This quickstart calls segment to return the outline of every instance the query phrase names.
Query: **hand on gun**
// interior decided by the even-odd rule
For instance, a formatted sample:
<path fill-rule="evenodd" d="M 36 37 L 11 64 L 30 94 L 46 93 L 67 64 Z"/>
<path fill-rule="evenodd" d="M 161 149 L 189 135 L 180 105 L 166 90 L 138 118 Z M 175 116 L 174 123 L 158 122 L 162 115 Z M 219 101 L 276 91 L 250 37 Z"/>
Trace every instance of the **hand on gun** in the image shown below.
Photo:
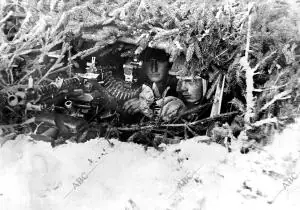
<path fill-rule="evenodd" d="M 161 117 L 162 120 L 167 122 L 170 121 L 176 117 L 181 112 L 185 109 L 185 104 L 178 98 L 172 96 L 168 96 L 163 98 L 162 98 L 157 101 L 156 102 L 157 106 L 160 107 L 157 114 Z"/>
<path fill-rule="evenodd" d="M 153 112 L 150 108 L 150 106 L 154 101 L 154 95 L 152 90 L 149 86 L 143 85 L 143 89 L 141 93 L 139 94 L 139 98 L 134 98 L 129 100 L 124 103 L 123 107 L 126 113 L 131 114 L 141 113 L 150 118 L 153 116 Z"/>
<path fill-rule="evenodd" d="M 125 102 L 123 106 L 124 109 L 126 113 L 130 114 L 132 115 L 140 112 L 140 110 L 141 100 L 138 98 L 135 98 L 131 99 Z"/>

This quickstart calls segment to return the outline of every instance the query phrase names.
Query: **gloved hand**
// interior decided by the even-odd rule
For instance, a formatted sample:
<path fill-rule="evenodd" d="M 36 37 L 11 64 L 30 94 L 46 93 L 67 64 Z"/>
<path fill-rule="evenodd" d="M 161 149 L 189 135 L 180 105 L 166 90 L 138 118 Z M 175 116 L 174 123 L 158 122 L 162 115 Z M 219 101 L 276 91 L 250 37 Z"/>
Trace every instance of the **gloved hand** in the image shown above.
<path fill-rule="evenodd" d="M 127 113 L 132 115 L 137 113 L 141 113 L 150 118 L 153 116 L 153 112 L 149 107 L 149 106 L 145 100 L 142 100 L 138 98 L 134 98 L 125 102 L 123 107 L 126 113 Z"/>
<path fill-rule="evenodd" d="M 141 111 L 140 110 L 141 100 L 138 98 L 134 98 L 132 99 L 131 99 L 125 102 L 123 106 L 124 109 L 126 113 L 130 114 L 132 115 L 137 113 Z"/>
<path fill-rule="evenodd" d="M 123 107 L 126 113 L 131 114 L 133 114 L 132 115 L 140 112 L 146 116 L 151 118 L 153 116 L 153 112 L 152 111 L 149 107 L 153 102 L 154 100 L 154 96 L 153 92 L 149 86 L 143 85 L 143 89 L 141 93 L 139 94 L 139 98 L 134 98 L 129 100 L 124 103 Z"/>
<path fill-rule="evenodd" d="M 163 121 L 169 121 L 173 119 L 181 112 L 186 108 L 184 103 L 178 98 L 171 96 L 167 96 L 167 97 L 160 99 L 157 101 L 156 102 L 157 106 L 161 108 L 158 110 L 158 114 L 159 114 Z"/>

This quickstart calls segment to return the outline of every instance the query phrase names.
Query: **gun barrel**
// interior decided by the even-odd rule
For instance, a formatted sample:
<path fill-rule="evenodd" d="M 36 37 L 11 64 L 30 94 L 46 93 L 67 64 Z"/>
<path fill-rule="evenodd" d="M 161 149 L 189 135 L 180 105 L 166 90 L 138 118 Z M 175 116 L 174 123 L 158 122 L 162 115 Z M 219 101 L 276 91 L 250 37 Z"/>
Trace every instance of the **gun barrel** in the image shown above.
<path fill-rule="evenodd" d="M 72 107 L 72 101 L 69 100 L 65 102 L 65 106 L 67 109 L 71 109 Z"/>
<path fill-rule="evenodd" d="M 10 95 L 8 98 L 7 103 L 8 101 L 9 106 L 16 106 L 20 104 L 21 100 L 18 96 L 14 95 Z"/>

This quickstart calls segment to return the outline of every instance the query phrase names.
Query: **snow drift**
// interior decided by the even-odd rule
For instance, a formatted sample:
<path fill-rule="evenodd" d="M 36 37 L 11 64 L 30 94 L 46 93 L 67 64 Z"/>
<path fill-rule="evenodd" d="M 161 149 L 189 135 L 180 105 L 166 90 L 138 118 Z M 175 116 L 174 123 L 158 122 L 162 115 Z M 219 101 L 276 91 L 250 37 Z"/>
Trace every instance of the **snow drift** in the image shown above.
<path fill-rule="evenodd" d="M 223 147 L 215 143 L 210 144 L 200 143 L 199 137 L 188 140 L 176 145 L 165 146 L 163 151 L 158 151 L 152 148 L 146 149 L 140 145 L 112 140 L 113 146 L 104 139 L 95 139 L 82 144 L 70 143 L 52 148 L 49 143 L 32 141 L 26 136 L 18 136 L 16 140 L 6 142 L 0 149 L 0 209 L 7 210 L 70 209 L 74 210 L 91 209 L 187 209 L 252 209 L 299 209 L 300 182 L 298 178 L 300 171 L 299 157 L 300 145 L 300 120 L 286 129 L 283 133 L 276 136 L 272 144 L 243 156 L 237 149 L 230 153 Z"/>

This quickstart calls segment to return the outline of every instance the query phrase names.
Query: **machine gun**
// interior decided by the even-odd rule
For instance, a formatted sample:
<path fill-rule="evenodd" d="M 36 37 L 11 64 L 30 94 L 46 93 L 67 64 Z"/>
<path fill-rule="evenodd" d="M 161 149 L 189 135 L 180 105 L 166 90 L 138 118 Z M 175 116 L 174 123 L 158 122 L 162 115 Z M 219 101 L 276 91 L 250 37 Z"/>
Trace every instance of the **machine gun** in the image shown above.
<path fill-rule="evenodd" d="M 37 111 L 42 111 L 49 108 L 54 105 L 58 105 L 66 98 L 67 94 L 77 89 L 82 89 L 83 82 L 81 78 L 77 77 L 73 77 L 75 78 L 65 79 L 57 78 L 56 81 L 51 83 L 47 85 L 37 86 L 35 87 L 30 81 L 27 88 L 19 90 L 13 94 L 9 95 L 7 99 L 7 102 L 10 107 L 23 106 L 28 110 Z"/>
<path fill-rule="evenodd" d="M 141 87 L 134 88 L 130 85 L 137 79 L 132 75 L 136 75 L 136 70 L 141 69 L 142 63 L 135 59 L 124 66 L 125 81 L 121 79 L 114 78 L 111 71 L 108 71 L 104 68 L 96 68 L 95 63 L 95 59 L 93 56 L 92 62 L 87 64 L 88 66 L 85 73 L 82 74 L 78 73 L 74 77 L 65 79 L 59 78 L 47 85 L 38 86 L 34 86 L 32 78 L 29 78 L 28 87 L 8 96 L 7 103 L 10 107 L 22 106 L 27 111 L 57 111 L 81 117 L 89 117 L 102 111 L 106 113 L 105 115 L 109 116 L 111 110 L 115 111 L 119 109 L 123 102 L 137 96 L 141 91 Z"/>

